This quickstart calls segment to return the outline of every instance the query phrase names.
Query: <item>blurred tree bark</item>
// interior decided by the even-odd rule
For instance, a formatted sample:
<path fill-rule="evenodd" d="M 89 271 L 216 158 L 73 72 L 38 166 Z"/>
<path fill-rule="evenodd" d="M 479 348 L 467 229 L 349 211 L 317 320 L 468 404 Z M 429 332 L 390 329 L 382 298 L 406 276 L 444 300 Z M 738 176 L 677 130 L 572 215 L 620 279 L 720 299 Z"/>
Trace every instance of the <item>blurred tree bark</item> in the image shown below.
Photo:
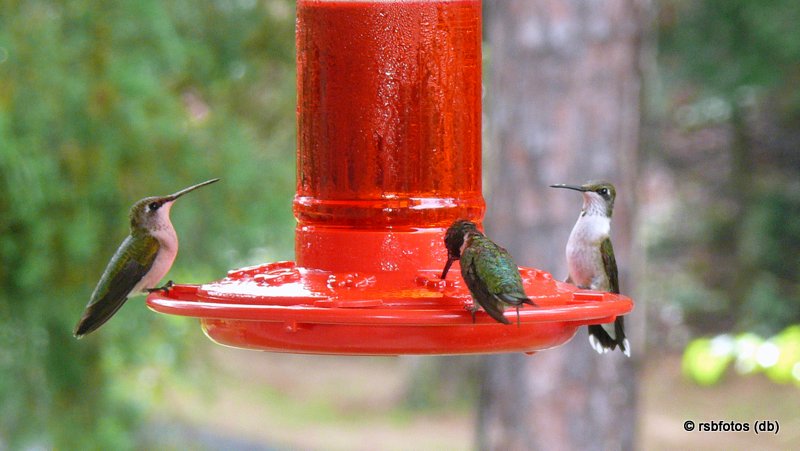
<path fill-rule="evenodd" d="M 568 1 L 486 0 L 485 30 L 490 48 L 486 111 L 488 118 L 486 154 L 489 206 L 486 224 L 489 235 L 508 248 L 519 264 L 545 269 L 562 281 L 566 276 L 565 245 L 582 203 L 577 194 L 546 188 L 551 183 L 581 183 L 590 179 L 609 179 L 617 186 L 618 196 L 611 229 L 619 267 L 622 293 L 631 294 L 634 287 L 630 273 L 641 257 L 632 249 L 640 110 L 640 43 L 648 0 Z M 645 339 L 637 325 L 643 317 L 641 304 L 636 304 L 639 310 L 628 318 L 627 329 L 633 348 L 633 359 L 626 359 L 620 351 L 600 356 L 589 345 L 585 328 L 580 329 L 575 339 L 563 347 L 530 357 L 520 354 L 488 356 L 485 361 L 477 433 L 479 449 L 605 450 L 634 449 L 636 424 L 636 361 Z"/>

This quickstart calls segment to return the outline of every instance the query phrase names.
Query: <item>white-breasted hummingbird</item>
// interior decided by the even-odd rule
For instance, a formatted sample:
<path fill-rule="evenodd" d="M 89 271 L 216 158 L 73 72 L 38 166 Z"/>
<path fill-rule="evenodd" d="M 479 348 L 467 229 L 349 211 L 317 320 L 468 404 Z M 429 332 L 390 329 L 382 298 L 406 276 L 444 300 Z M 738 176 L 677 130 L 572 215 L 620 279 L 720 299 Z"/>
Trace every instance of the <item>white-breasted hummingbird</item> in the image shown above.
<path fill-rule="evenodd" d="M 129 213 L 130 225 L 130 232 L 115 253 L 108 264 L 73 332 L 76 337 L 80 338 L 100 327 L 116 313 L 130 296 L 142 293 L 168 289 L 172 285 L 171 281 L 162 287 L 155 288 L 157 283 L 165 276 L 173 264 L 178 248 L 178 239 L 170 220 L 170 210 L 174 201 L 186 193 L 220 180 L 216 178 L 189 187 L 167 196 L 145 198 L 138 201 L 132 206 Z"/>
<path fill-rule="evenodd" d="M 611 220 L 616 194 L 614 185 L 605 181 L 591 181 L 579 186 L 562 184 L 550 186 L 580 191 L 583 196 L 583 205 L 578 219 L 570 234 L 566 248 L 566 253 L 569 275 L 566 281 L 584 289 L 619 293 L 618 271 L 610 236 Z M 592 325 L 588 326 L 590 345 L 600 353 L 605 353 L 618 347 L 626 356 L 630 357 L 630 345 L 625 335 L 623 316 L 617 316 L 613 324 Z"/>
<path fill-rule="evenodd" d="M 448 252 L 448 259 L 440 279 L 445 279 L 450 267 L 455 260 L 460 260 L 462 276 L 474 300 L 495 320 L 504 324 L 511 324 L 504 314 L 506 305 L 515 306 L 517 313 L 517 322 L 519 326 L 519 309 L 522 304 L 536 305 L 525 293 L 519 269 L 507 251 L 496 244 L 479 231 L 473 222 L 466 220 L 457 220 L 447 230 L 444 241 Z M 470 310 L 474 323 L 475 313 L 479 308 L 476 304 Z"/>

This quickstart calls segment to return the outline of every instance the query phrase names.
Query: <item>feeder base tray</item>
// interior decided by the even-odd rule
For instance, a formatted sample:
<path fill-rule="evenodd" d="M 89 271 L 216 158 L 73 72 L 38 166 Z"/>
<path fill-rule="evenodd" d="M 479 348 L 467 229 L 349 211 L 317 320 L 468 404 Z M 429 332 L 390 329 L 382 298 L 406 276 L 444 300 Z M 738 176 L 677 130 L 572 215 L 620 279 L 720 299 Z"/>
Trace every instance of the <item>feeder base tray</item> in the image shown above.
<path fill-rule="evenodd" d="M 539 307 L 525 306 L 519 310 L 519 325 L 514 307 L 505 311 L 511 325 L 499 324 L 482 311 L 476 312 L 474 323 L 469 309 L 472 305 L 471 296 L 463 284 L 456 264 L 446 280 L 440 280 L 438 271 L 366 274 L 333 272 L 299 267 L 292 262 L 279 262 L 231 271 L 224 280 L 202 285 L 176 285 L 166 292 L 154 292 L 147 297 L 147 305 L 157 312 L 199 318 L 207 337 L 220 344 L 241 348 L 280 352 L 357 355 L 444 354 L 468 354 L 510 352 L 531 353 L 561 345 L 573 337 L 580 326 L 612 322 L 616 316 L 631 312 L 634 303 L 626 296 L 580 290 L 571 285 L 555 281 L 548 273 L 532 268 L 520 268 L 526 292 Z"/>

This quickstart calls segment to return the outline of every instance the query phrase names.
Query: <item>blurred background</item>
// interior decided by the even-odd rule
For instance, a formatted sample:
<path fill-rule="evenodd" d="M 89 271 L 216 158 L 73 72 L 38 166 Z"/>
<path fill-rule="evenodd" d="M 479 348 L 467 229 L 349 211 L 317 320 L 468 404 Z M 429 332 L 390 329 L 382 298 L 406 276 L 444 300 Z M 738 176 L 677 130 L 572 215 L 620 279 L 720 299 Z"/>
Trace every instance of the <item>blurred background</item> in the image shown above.
<path fill-rule="evenodd" d="M 144 308 L 144 297 L 132 299 L 99 333 L 77 342 L 70 333 L 107 261 L 127 232 L 126 209 L 142 196 L 167 193 L 214 176 L 224 181 L 176 205 L 171 218 L 183 241 L 169 278 L 186 284 L 221 279 L 230 268 L 293 258 L 295 121 L 294 1 L 278 0 L 91 2 L 87 1 L 0 1 L 0 449 L 449 449 L 494 448 L 527 442 L 503 441 L 502 418 L 487 382 L 507 367 L 536 379 L 537 363 L 572 366 L 570 346 L 588 348 L 582 332 L 567 347 L 530 356 L 357 358 L 268 354 L 222 348 L 209 343 L 194 320 L 157 315 Z M 800 3 L 790 0 L 685 0 L 592 2 L 484 1 L 486 230 L 523 263 L 563 275 L 562 249 L 579 208 L 579 199 L 551 192 L 539 204 L 505 192 L 500 181 L 515 179 L 511 167 L 530 164 L 536 183 L 510 188 L 537 197 L 547 184 L 583 182 L 562 177 L 617 176 L 622 187 L 614 231 L 624 291 L 638 300 L 628 328 L 635 354 L 617 382 L 635 395 L 626 398 L 632 425 L 620 448 L 667 449 L 684 446 L 777 449 L 800 443 L 800 209 L 800 24 Z M 565 140 L 519 130 L 560 129 L 547 121 L 573 121 L 547 97 L 562 88 L 557 70 L 572 69 L 571 83 L 583 89 L 610 81 L 623 81 L 607 102 L 592 102 L 588 119 L 556 124 L 569 131 Z M 779 420 L 779 435 L 686 433 L 685 422 Z M 535 258 L 530 232 L 551 237 L 560 249 Z M 595 139 L 593 124 L 609 120 L 614 139 Z M 553 148 L 568 149 L 560 161 L 580 166 L 570 171 L 552 162 Z M 580 88 L 562 100 L 581 104 Z M 588 56 L 589 65 L 569 67 L 568 62 Z M 604 41 L 625 44 L 606 54 Z M 555 444 L 536 442 L 535 448 L 554 449 Z"/>

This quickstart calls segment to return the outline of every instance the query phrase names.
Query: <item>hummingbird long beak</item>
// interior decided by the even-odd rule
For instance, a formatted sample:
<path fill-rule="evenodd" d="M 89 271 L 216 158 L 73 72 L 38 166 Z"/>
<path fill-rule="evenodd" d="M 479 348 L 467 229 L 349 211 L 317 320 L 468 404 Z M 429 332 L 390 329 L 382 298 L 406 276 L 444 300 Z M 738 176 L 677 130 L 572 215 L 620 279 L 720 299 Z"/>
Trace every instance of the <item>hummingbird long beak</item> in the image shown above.
<path fill-rule="evenodd" d="M 181 190 L 173 194 L 166 196 L 167 202 L 171 202 L 175 200 L 183 195 L 196 189 L 216 182 L 220 180 L 219 178 L 215 178 L 189 187 Z"/>
<path fill-rule="evenodd" d="M 562 184 L 553 184 L 555 185 L 550 185 L 550 187 L 555 188 L 562 188 L 574 190 L 582 192 L 586 192 L 588 190 L 587 189 L 581 186 L 576 185 Z"/>
<path fill-rule="evenodd" d="M 455 259 L 448 257 L 446 264 L 442 273 L 440 279 L 445 279 L 448 272 L 452 264 Z"/>

